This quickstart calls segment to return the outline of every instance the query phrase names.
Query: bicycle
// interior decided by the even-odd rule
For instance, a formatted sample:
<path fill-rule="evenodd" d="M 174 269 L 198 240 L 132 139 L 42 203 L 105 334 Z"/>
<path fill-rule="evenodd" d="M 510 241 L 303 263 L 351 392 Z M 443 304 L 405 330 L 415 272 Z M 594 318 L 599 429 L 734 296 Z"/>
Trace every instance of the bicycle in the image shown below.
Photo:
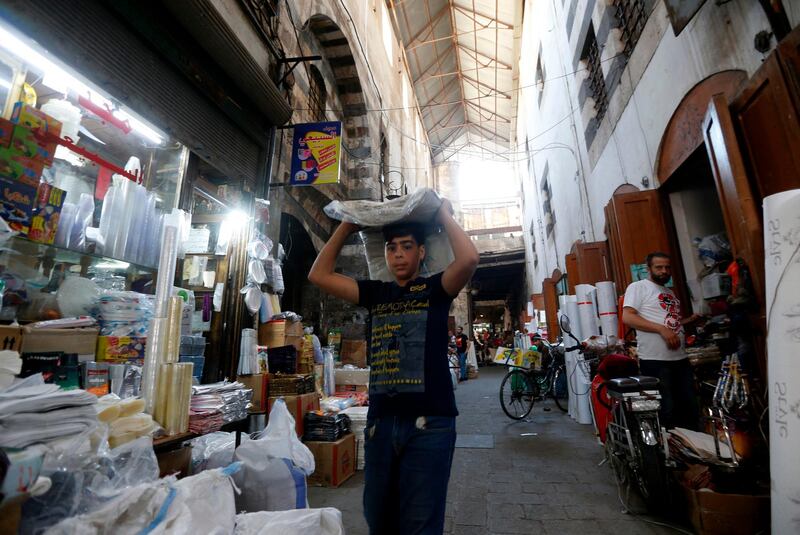
<path fill-rule="evenodd" d="M 510 355 L 506 360 L 506 365 L 512 367 L 501 382 L 500 393 L 501 406 L 505 414 L 512 419 L 521 420 L 527 417 L 530 413 L 536 400 L 552 397 L 557 407 L 563 412 L 567 412 L 568 386 L 563 341 L 559 340 L 554 344 L 542 340 L 549 353 L 550 363 L 542 370 L 521 367 L 510 364 Z"/>

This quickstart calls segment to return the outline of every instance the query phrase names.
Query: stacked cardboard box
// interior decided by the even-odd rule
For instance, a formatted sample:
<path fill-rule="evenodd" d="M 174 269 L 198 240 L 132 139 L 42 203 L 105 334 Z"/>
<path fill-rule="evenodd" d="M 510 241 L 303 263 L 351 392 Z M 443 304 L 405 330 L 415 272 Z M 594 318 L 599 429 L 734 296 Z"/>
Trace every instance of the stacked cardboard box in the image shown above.
<path fill-rule="evenodd" d="M 304 433 L 304 417 L 307 412 L 316 411 L 320 409 L 320 396 L 316 393 L 310 393 L 301 395 L 291 396 L 269 397 L 267 409 L 267 413 L 271 412 L 274 402 L 278 399 L 283 398 L 288 410 L 295 420 L 295 426 L 298 437 L 302 437 Z"/>
<path fill-rule="evenodd" d="M 348 479 L 354 475 L 356 467 L 356 444 L 355 435 L 351 433 L 334 442 L 312 441 L 305 442 L 306 446 L 310 449 L 315 459 L 315 472 L 308 477 L 308 484 L 316 486 L 338 487 Z"/>

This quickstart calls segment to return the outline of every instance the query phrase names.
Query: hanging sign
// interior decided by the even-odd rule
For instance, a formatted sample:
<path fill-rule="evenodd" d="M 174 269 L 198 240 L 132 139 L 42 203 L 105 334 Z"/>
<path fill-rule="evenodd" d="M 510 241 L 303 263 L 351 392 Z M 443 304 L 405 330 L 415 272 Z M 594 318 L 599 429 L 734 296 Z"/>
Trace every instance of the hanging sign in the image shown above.
<path fill-rule="evenodd" d="M 294 135 L 290 184 L 295 185 L 305 185 L 334 184 L 339 183 L 342 122 L 321 122 L 317 123 L 299 124 L 294 126 Z"/>

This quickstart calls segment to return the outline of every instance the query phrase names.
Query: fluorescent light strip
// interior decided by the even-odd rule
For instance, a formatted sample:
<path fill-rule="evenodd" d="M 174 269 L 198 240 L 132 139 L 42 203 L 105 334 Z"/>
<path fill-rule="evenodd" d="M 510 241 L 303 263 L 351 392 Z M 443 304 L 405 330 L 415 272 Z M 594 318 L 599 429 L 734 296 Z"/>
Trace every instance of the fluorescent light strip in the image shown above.
<path fill-rule="evenodd" d="M 6 88 L 7 89 L 11 89 L 12 85 L 11 82 L 6 80 L 0 79 L 0 87 Z"/>
<path fill-rule="evenodd" d="M 80 95 L 85 95 L 93 102 L 108 109 L 112 109 L 112 102 L 93 90 L 87 85 L 68 73 L 24 42 L 2 27 L 0 27 L 0 46 L 22 60 L 35 66 L 48 76 L 55 78 Z M 128 113 L 121 110 L 115 110 L 114 115 L 123 120 L 128 120 L 133 130 L 149 140 L 159 144 L 163 143 L 163 138 L 154 130 Z"/>

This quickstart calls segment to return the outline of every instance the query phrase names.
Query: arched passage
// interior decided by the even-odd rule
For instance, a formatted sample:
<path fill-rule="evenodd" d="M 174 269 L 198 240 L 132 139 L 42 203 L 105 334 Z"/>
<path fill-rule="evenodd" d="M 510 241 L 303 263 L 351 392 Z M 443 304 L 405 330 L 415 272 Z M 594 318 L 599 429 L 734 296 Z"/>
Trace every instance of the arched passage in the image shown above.
<path fill-rule="evenodd" d="M 282 300 L 282 308 L 301 314 L 306 322 L 313 325 L 319 325 L 319 311 L 320 292 L 316 287 L 308 283 L 307 277 L 316 256 L 316 251 L 309 235 L 298 219 L 286 213 L 281 213 L 281 222 L 280 243 L 283 247 L 286 254 L 283 265 L 284 294 Z"/>

